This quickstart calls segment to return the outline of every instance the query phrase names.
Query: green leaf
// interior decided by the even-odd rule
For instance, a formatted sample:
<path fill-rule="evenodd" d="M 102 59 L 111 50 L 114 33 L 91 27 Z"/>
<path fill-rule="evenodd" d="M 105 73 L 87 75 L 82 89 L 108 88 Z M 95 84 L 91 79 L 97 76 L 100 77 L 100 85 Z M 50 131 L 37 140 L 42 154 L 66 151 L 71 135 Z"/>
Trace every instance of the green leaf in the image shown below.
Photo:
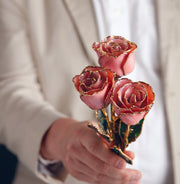
<path fill-rule="evenodd" d="M 97 128 L 98 127 L 96 127 L 92 124 L 88 124 L 88 127 L 94 130 L 95 131 L 103 138 L 109 143 L 113 142 L 112 141 L 112 139 L 107 135 L 101 133 Z"/>
<path fill-rule="evenodd" d="M 117 146 L 112 146 L 114 147 L 110 148 L 114 153 L 122 158 L 128 163 L 132 165 L 132 161 L 130 157 L 129 157 L 124 153 L 123 153 L 121 149 L 116 147 Z"/>
<path fill-rule="evenodd" d="M 131 125 L 130 128 L 130 132 L 128 138 L 129 143 L 133 142 L 138 138 L 141 133 L 144 120 L 144 118 L 140 120 L 138 124 L 134 125 Z"/>
<path fill-rule="evenodd" d="M 96 117 L 98 121 L 100 127 L 105 134 L 108 134 L 109 132 L 109 128 L 110 128 L 108 124 L 108 117 L 106 113 L 107 112 L 105 112 L 102 110 L 97 110 L 96 113 Z"/>

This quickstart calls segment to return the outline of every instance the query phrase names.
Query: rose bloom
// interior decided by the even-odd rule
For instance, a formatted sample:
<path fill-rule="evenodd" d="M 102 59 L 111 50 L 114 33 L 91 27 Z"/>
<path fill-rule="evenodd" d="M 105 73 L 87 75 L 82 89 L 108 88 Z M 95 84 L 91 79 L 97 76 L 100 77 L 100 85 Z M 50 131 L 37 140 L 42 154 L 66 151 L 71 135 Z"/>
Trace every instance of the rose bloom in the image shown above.
<path fill-rule="evenodd" d="M 108 36 L 108 37 L 103 40 L 105 41 L 99 42 L 94 42 L 92 47 L 96 52 L 99 58 L 99 62 L 100 66 L 105 67 L 103 68 L 108 68 L 115 72 L 118 76 L 122 76 L 132 72 L 134 69 L 135 63 L 134 52 L 133 52 L 137 47 L 137 45 L 135 43 L 131 42 L 120 36 Z"/>
<path fill-rule="evenodd" d="M 115 84 L 112 97 L 111 98 L 115 112 L 124 123 L 128 125 L 133 125 L 138 124 L 141 119 L 143 119 L 148 112 L 152 106 L 154 102 L 155 95 L 152 90 L 151 86 L 143 82 L 133 82 L 127 78 L 123 78 L 123 79 L 118 80 Z"/>
<path fill-rule="evenodd" d="M 111 95 L 112 95 L 114 80 L 114 74 L 111 70 L 102 68 L 103 67 L 89 66 L 85 68 L 80 75 L 76 75 L 73 79 L 74 84 L 77 90 L 80 94 L 80 97 L 82 101 L 88 105 L 91 109 L 98 110 L 104 108 L 111 102 L 110 99 Z"/>

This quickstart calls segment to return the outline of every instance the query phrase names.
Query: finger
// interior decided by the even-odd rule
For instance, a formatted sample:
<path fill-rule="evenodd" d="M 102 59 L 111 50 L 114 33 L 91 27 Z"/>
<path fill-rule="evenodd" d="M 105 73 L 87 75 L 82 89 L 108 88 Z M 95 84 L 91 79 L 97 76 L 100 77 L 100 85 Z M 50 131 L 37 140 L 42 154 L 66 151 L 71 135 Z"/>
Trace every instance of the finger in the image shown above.
<path fill-rule="evenodd" d="M 129 151 L 125 150 L 124 153 L 132 159 L 134 159 L 135 156 L 133 152 L 131 151 Z M 108 149 L 108 147 L 106 143 L 105 144 L 104 141 L 102 141 L 102 139 L 99 135 L 98 137 L 100 137 L 100 140 L 99 138 L 97 144 L 99 142 L 103 142 L 104 143 L 102 146 L 103 146 L 103 149 Z M 94 123 L 95 126 L 97 123 L 91 122 L 92 125 Z M 91 129 L 91 133 L 95 134 L 94 131 L 93 133 Z M 96 147 L 93 149 L 97 150 Z M 94 147 L 93 144 L 92 147 Z M 97 134 L 96 136 L 97 138 Z M 97 145 L 97 147 L 98 147 L 98 146 Z M 99 147 L 99 149 L 100 149 L 100 148 Z M 93 150 L 93 152 L 94 152 L 94 151 Z M 114 154 L 114 153 L 113 152 L 113 154 Z M 118 155 L 118 157 L 119 157 L 119 156 Z M 102 158 L 102 157 L 101 156 L 101 158 Z M 104 159 L 104 161 L 105 161 L 105 160 Z"/>
<path fill-rule="evenodd" d="M 107 177 L 107 176 L 102 174 L 98 174 L 97 178 L 96 183 L 109 184 L 122 184 L 120 183 L 125 184 L 133 184 L 131 183 L 136 184 L 136 183 L 138 184 L 142 176 L 140 172 L 136 170 L 126 169 L 121 169 L 123 170 L 119 170 L 118 177 L 114 178 L 115 177 Z"/>
<path fill-rule="evenodd" d="M 67 169 L 71 172 L 69 173 L 77 172 L 83 174 L 92 178 L 92 176 L 96 175 L 96 174 L 93 169 L 92 169 L 88 166 L 79 160 L 75 158 L 75 159 L 70 157 L 67 159 L 66 160 Z"/>
<path fill-rule="evenodd" d="M 133 160 L 135 158 L 135 154 L 131 151 L 129 151 L 125 150 L 124 153 Z"/>
<path fill-rule="evenodd" d="M 118 183 L 117 184 L 121 183 L 125 184 L 126 183 L 135 183 L 139 181 L 140 181 L 140 180 L 142 176 L 142 175 L 139 171 L 131 169 L 125 169 L 127 168 L 119 170 L 118 169 L 118 173 L 117 171 L 115 178 L 113 175 L 109 176 L 108 176 L 104 174 L 100 174 L 97 176 L 98 180 L 99 182 L 100 180 L 103 184 L 105 183 L 114 184 Z"/>
<path fill-rule="evenodd" d="M 124 153 L 133 160 L 135 156 L 133 152 L 131 151 L 129 151 L 125 150 Z M 109 146 L 107 146 L 111 144 L 112 143 L 108 143 L 105 139 L 100 136 L 99 136 L 101 139 L 104 144 L 105 142 L 105 147 L 109 148 Z"/>
<path fill-rule="evenodd" d="M 78 165 L 79 169 L 78 171 L 82 171 L 80 172 L 86 171 L 86 173 L 90 172 L 90 175 L 94 175 L 91 177 L 94 177 L 96 179 L 102 176 L 103 175 L 112 179 L 118 179 L 116 180 L 122 179 L 120 175 L 124 173 L 118 172 L 121 170 L 119 169 L 109 165 L 96 157 L 90 153 L 84 148 L 77 147 L 73 147 L 71 150 L 71 155 L 73 159 L 73 160 L 77 160 L 76 159 L 83 163 L 84 164 L 80 166 L 81 165 Z M 85 166 L 82 166 L 85 165 L 89 168 L 87 168 L 85 170 Z M 124 159 L 123 162 L 125 163 Z M 71 163 L 70 165 L 72 165 Z M 124 166 L 123 168 L 125 168 Z M 76 167 L 77 169 L 77 166 Z"/>
<path fill-rule="evenodd" d="M 97 183 L 110 184 L 113 182 L 114 184 L 119 183 L 119 179 L 113 178 L 114 177 L 109 177 L 105 175 L 94 171 L 86 165 L 80 161 L 76 159 L 69 158 L 68 162 L 67 160 L 67 165 L 71 167 L 69 168 L 68 169 L 70 174 L 80 180 L 93 183 L 93 184 Z"/>
<path fill-rule="evenodd" d="M 84 131 L 84 137 L 82 134 L 82 138 L 80 137 L 81 138 L 80 141 L 84 148 L 85 146 L 86 150 L 96 157 L 109 165 L 119 168 L 121 168 L 125 167 L 126 163 L 122 158 L 115 154 L 107 148 L 102 141 L 96 134 L 93 130 L 88 129 L 87 131 Z M 130 155 L 130 152 L 126 152 L 129 153 Z"/>
<path fill-rule="evenodd" d="M 120 175 L 120 179 L 123 180 L 127 181 L 125 182 L 139 181 L 142 177 L 142 173 L 139 171 L 138 170 L 125 168 L 126 169 L 123 169 L 119 170 Z"/>
<path fill-rule="evenodd" d="M 81 181 L 84 181 L 90 183 L 94 183 L 94 179 L 93 181 L 92 177 L 90 177 L 85 174 L 78 171 L 73 170 L 75 171 L 70 172 L 71 175 L 77 179 Z"/>
<path fill-rule="evenodd" d="M 77 159 L 86 165 L 90 168 L 95 172 L 98 173 L 102 173 L 107 175 L 110 176 L 116 177 L 116 172 L 117 174 L 119 169 L 118 169 L 114 167 L 109 165 L 103 161 L 91 154 L 87 149 L 82 146 L 83 147 L 74 147 L 76 146 L 72 147 L 70 151 L 71 151 L 71 156 L 73 159 Z M 123 165 L 121 165 L 121 168 L 125 168 L 126 163 L 125 162 L 123 159 Z M 120 167 L 119 164 L 118 167 Z"/>
<path fill-rule="evenodd" d="M 75 175 L 77 179 L 82 179 L 80 180 L 87 181 L 93 183 L 97 183 L 110 184 L 112 183 L 117 184 L 115 183 L 119 184 L 120 182 L 124 184 L 127 183 L 131 182 L 138 183 L 141 177 L 141 173 L 140 172 L 135 170 L 127 169 L 118 170 L 117 174 L 116 172 L 116 177 L 110 176 L 108 176 L 103 173 L 94 172 L 93 170 L 86 165 L 81 162 L 81 161 L 74 159 L 70 159 L 68 165 L 72 166 L 71 167 L 70 171 L 71 169 L 70 175 L 71 173 L 74 177 Z"/>

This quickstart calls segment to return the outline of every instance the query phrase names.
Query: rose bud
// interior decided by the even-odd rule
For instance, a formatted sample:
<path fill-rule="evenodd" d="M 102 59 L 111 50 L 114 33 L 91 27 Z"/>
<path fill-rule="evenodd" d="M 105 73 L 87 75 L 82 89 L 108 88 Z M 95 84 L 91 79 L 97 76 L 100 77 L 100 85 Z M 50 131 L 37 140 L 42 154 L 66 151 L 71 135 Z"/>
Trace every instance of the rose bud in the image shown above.
<path fill-rule="evenodd" d="M 73 79 L 74 84 L 77 90 L 80 94 L 80 97 L 82 101 L 88 105 L 91 109 L 98 110 L 104 108 L 111 102 L 110 99 L 111 95 L 112 95 L 114 80 L 114 74 L 111 70 L 102 68 L 103 67 L 89 66 L 85 68 L 80 75 L 76 75 Z"/>
<path fill-rule="evenodd" d="M 138 124 L 141 119 L 143 119 L 153 105 L 155 97 L 155 94 L 154 94 L 151 86 L 143 82 L 133 82 L 126 78 L 125 78 L 118 80 L 115 84 L 115 85 L 111 99 L 113 104 L 114 111 L 123 122 L 128 125 L 133 125 Z"/>
<path fill-rule="evenodd" d="M 99 63 L 102 67 L 111 69 L 114 72 L 119 76 L 122 76 L 132 72 L 134 69 L 135 63 L 134 52 L 133 52 L 137 47 L 137 45 L 135 43 L 131 42 L 120 36 L 108 36 L 108 37 L 103 40 L 105 41 L 99 42 L 94 42 L 92 47 L 96 52 L 99 58 Z"/>

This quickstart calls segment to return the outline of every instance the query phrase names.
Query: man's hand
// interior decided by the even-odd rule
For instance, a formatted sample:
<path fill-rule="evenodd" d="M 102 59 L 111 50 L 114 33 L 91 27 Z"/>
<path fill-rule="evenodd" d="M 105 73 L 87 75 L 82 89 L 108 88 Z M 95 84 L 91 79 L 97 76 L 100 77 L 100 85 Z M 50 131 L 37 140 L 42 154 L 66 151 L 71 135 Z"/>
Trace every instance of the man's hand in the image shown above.
<path fill-rule="evenodd" d="M 58 160 L 62 161 L 65 167 L 70 174 L 79 180 L 85 181 L 89 183 L 96 184 L 134 184 L 140 184 L 141 173 L 136 170 L 126 168 L 126 164 L 124 160 L 110 151 L 100 138 L 94 131 L 87 127 L 87 122 L 82 122 L 80 123 L 74 120 L 70 119 L 57 119 L 52 125 L 46 134 L 43 140 L 40 152 L 43 157 L 50 160 Z M 134 157 L 134 153 L 126 151 L 126 154 L 133 159 Z"/>

